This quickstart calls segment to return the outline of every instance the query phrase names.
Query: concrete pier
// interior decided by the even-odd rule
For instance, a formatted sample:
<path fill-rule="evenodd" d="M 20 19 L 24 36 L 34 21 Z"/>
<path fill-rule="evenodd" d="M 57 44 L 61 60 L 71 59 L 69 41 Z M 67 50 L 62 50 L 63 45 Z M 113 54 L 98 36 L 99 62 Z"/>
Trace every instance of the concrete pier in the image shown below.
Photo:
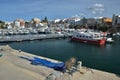
<path fill-rule="evenodd" d="M 0 42 L 16 42 L 25 41 L 38 40 L 49 39 L 53 39 L 66 38 L 70 37 L 70 35 L 66 35 L 62 34 L 64 35 L 56 34 L 31 34 L 29 35 L 18 35 L 4 36 L 0 36 Z"/>
<path fill-rule="evenodd" d="M 30 64 L 30 61 L 20 58 L 20 56 L 22 56 L 32 58 L 36 56 L 37 57 L 49 60 L 56 62 L 60 62 L 59 61 L 43 57 L 34 55 L 32 54 L 27 53 L 22 51 L 18 51 L 13 49 L 7 45 L 5 46 L 0 46 L 0 52 L 2 55 L 0 58 L 0 80 L 46 80 L 46 77 L 51 74 L 54 73 L 61 73 L 59 77 L 59 74 L 58 77 L 56 80 L 120 80 L 120 76 L 118 76 L 118 75 L 106 72 L 97 70 L 84 67 L 82 67 L 81 66 L 80 71 L 77 71 L 72 74 L 74 75 L 70 75 L 66 73 L 59 72 L 50 68 L 49 68 L 42 66 L 38 66 Z M 60 78 L 63 77 L 65 78 Z"/>

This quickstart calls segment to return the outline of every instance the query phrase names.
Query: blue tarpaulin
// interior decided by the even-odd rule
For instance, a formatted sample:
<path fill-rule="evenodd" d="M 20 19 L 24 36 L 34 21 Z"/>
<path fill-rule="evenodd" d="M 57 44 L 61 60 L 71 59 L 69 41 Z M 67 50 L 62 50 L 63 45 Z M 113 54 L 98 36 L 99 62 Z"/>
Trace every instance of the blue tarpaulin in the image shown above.
<path fill-rule="evenodd" d="M 30 59 L 26 57 L 20 57 L 26 59 L 32 62 L 31 63 L 31 64 L 36 65 L 40 65 L 44 66 L 55 69 L 56 70 L 62 71 L 65 70 L 65 63 L 63 62 L 59 62 L 57 63 L 49 61 L 48 60 L 35 57 L 32 59 Z"/>
<path fill-rule="evenodd" d="M 59 63 L 52 62 L 47 60 L 35 57 L 34 56 L 34 60 L 32 60 L 32 64 L 45 66 L 51 68 L 52 68 L 56 70 L 60 70 L 61 71 L 65 69 L 65 64 L 63 62 Z"/>

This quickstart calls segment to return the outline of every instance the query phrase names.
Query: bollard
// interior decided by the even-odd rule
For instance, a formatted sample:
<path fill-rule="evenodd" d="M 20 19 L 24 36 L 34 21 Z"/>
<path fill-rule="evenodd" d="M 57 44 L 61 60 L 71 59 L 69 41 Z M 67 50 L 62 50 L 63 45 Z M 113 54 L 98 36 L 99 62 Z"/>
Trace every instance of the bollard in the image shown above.
<path fill-rule="evenodd" d="M 77 63 L 77 70 L 80 70 L 82 65 L 82 63 L 83 62 L 79 61 Z"/>
<path fill-rule="evenodd" d="M 21 49 L 18 50 L 20 54 L 21 50 Z"/>

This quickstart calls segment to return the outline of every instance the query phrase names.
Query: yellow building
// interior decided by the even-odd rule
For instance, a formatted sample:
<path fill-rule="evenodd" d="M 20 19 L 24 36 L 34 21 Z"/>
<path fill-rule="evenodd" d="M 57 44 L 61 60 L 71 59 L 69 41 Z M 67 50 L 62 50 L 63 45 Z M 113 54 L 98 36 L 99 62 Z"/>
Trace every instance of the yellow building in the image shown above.
<path fill-rule="evenodd" d="M 103 18 L 103 22 L 108 23 L 112 23 L 112 19 L 110 18 Z"/>
<path fill-rule="evenodd" d="M 112 19 L 110 18 L 106 18 L 106 17 L 102 19 L 104 26 L 112 26 Z"/>

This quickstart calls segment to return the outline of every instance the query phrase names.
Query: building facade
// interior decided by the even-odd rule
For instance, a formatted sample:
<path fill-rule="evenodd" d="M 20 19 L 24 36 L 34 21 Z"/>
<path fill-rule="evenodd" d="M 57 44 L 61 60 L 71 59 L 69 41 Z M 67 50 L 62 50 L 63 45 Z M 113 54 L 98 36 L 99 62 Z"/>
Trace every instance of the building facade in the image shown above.
<path fill-rule="evenodd" d="M 14 24 L 14 28 L 25 28 L 25 21 L 22 19 L 17 19 L 13 22 Z"/>
<path fill-rule="evenodd" d="M 120 27 L 120 15 L 117 15 L 113 14 L 112 21 L 112 26 L 119 27 Z"/>

